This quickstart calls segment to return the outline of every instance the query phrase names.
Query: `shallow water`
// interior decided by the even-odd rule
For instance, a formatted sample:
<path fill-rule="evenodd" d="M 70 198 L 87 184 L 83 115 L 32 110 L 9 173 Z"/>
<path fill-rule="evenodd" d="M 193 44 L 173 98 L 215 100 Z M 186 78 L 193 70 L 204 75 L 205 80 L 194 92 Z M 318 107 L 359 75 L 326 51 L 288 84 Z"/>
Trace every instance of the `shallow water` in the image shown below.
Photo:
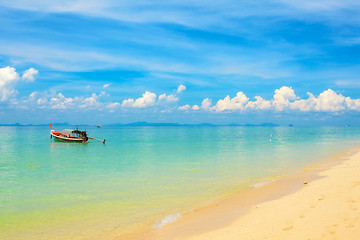
<path fill-rule="evenodd" d="M 271 177 L 280 175 L 317 161 L 323 160 L 335 154 L 360 144 L 360 128 L 330 127 L 132 127 L 120 127 L 86 128 L 90 136 L 108 139 L 105 145 L 97 141 L 86 144 L 58 142 L 50 141 L 49 127 L 0 127 L 0 239 L 93 239 L 102 235 L 110 236 L 124 234 L 146 226 L 159 227 L 180 217 L 182 213 L 206 204 L 241 188 L 262 183 Z"/>

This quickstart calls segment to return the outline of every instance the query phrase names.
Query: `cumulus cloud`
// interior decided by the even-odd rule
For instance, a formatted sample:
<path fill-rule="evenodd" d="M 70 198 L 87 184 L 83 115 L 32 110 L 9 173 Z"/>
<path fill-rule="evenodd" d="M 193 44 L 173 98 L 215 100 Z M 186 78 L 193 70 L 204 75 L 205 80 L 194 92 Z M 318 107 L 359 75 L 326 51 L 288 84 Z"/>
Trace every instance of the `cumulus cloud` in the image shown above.
<path fill-rule="evenodd" d="M 346 103 L 347 108 L 353 110 L 360 111 L 360 99 L 351 99 L 350 97 L 346 97 L 345 101 Z"/>
<path fill-rule="evenodd" d="M 208 98 L 207 98 L 205 99 L 204 99 L 202 103 L 201 108 L 205 110 L 210 110 L 211 108 L 212 101 Z"/>
<path fill-rule="evenodd" d="M 61 93 L 57 93 L 54 91 L 46 92 L 48 91 L 42 92 L 35 91 L 30 94 L 28 100 L 27 98 L 26 103 L 32 107 L 42 108 L 59 109 L 66 109 L 72 107 L 74 100 L 73 98 L 67 98 Z"/>
<path fill-rule="evenodd" d="M 311 93 L 308 92 L 308 99 L 301 99 L 290 103 L 290 109 L 296 109 L 302 111 L 309 111 L 330 112 L 336 112 L 344 110 L 347 108 L 351 110 L 355 110 L 357 109 L 356 105 L 357 101 L 350 98 L 345 98 L 342 94 L 338 94 L 332 90 L 328 89 L 320 94 L 317 98 Z"/>
<path fill-rule="evenodd" d="M 2 88 L 6 86 L 12 85 L 18 81 L 19 79 L 19 74 L 17 73 L 15 68 L 7 66 L 8 67 L 0 68 L 0 88 Z"/>
<path fill-rule="evenodd" d="M 74 99 L 72 98 L 67 98 L 61 93 L 59 93 L 56 97 L 50 98 L 49 104 L 51 108 L 56 109 L 65 109 L 72 105 L 74 101 Z"/>
<path fill-rule="evenodd" d="M 219 112 L 227 110 L 244 110 L 244 109 L 246 105 L 249 100 L 243 92 L 238 92 L 236 96 L 234 98 L 230 98 L 230 97 L 228 94 L 224 99 L 220 99 L 214 107 L 213 107 L 215 111 Z"/>
<path fill-rule="evenodd" d="M 147 91 L 142 95 L 142 97 L 135 100 L 133 99 L 127 99 L 122 102 L 122 106 L 125 107 L 144 108 L 146 107 L 155 105 L 157 96 L 154 93 Z"/>
<path fill-rule="evenodd" d="M 181 84 L 182 85 L 179 85 L 176 92 L 177 94 L 181 93 L 186 90 L 186 87 L 185 86 Z"/>
<path fill-rule="evenodd" d="M 123 100 L 121 106 L 127 108 L 143 108 L 150 107 L 155 105 L 159 105 L 169 103 L 174 103 L 178 101 L 179 99 L 178 94 L 179 94 L 185 90 L 187 88 L 183 85 L 179 85 L 175 92 L 175 89 L 172 94 L 165 94 L 165 93 L 158 96 L 158 98 L 156 94 L 149 91 L 146 91 L 140 98 L 136 99 L 131 98 Z"/>
<path fill-rule="evenodd" d="M 197 105 L 193 105 L 192 109 L 195 110 L 199 110 L 201 108 Z"/>
<path fill-rule="evenodd" d="M 315 110 L 320 111 L 331 111 L 333 112 L 343 110 L 345 109 L 345 97 L 342 95 L 337 93 L 330 89 L 328 89 L 320 94 L 318 98 L 315 106 Z"/>
<path fill-rule="evenodd" d="M 152 93 L 153 92 L 146 91 L 143 95 L 143 97 L 136 99 L 132 107 L 141 108 L 149 106 L 153 106 L 155 104 L 156 100 L 156 94 Z"/>
<path fill-rule="evenodd" d="M 98 101 L 100 97 L 104 96 L 107 94 L 103 91 L 98 95 L 94 93 L 93 92 L 91 96 L 84 99 L 80 97 L 78 97 L 78 98 L 82 104 L 78 105 L 82 108 L 92 108 L 97 109 L 101 107 L 102 107 L 103 104 Z"/>
<path fill-rule="evenodd" d="M 15 69 L 16 68 L 8 67 L 3 67 L 5 68 L 0 68 L 0 101 L 3 102 L 7 100 L 16 94 L 16 91 L 13 87 L 19 79 L 19 76 Z"/>
<path fill-rule="evenodd" d="M 309 92 L 307 94 L 309 98 L 302 99 L 296 95 L 294 91 L 291 87 L 284 86 L 275 90 L 273 98 L 269 100 L 264 99 L 259 96 L 255 96 L 256 101 L 249 101 L 249 98 L 242 92 L 238 92 L 235 97 L 231 98 L 228 94 L 224 99 L 219 99 L 215 106 L 211 106 L 211 99 L 207 98 L 203 100 L 201 107 L 202 110 L 219 112 L 228 111 L 239 111 L 256 110 L 260 111 L 262 110 L 285 111 L 294 110 L 304 112 L 338 112 L 348 110 L 360 111 L 360 99 L 351 99 L 350 97 L 346 97 L 330 89 L 324 91 L 317 96 Z M 194 105 L 192 109 L 194 110 L 198 110 L 201 108 L 197 105 Z M 188 110 L 189 108 L 179 108 L 179 110 Z"/>
<path fill-rule="evenodd" d="M 272 102 L 264 99 L 263 98 L 259 96 L 255 96 L 256 101 L 249 101 L 247 104 L 245 109 L 263 110 L 270 109 L 273 107 Z"/>
<path fill-rule="evenodd" d="M 186 111 L 190 109 L 191 107 L 191 106 L 187 104 L 188 105 L 185 105 L 178 107 L 179 110 Z"/>
<path fill-rule="evenodd" d="M 307 95 L 308 95 L 308 99 L 303 99 L 297 100 L 291 103 L 290 108 L 293 109 L 299 110 L 305 112 L 311 111 L 315 110 L 315 107 L 317 103 L 317 99 L 312 93 L 308 92 Z"/>
<path fill-rule="evenodd" d="M 35 91 L 31 93 L 27 99 L 23 101 L 27 106 L 34 107 L 42 109 L 81 109 L 96 109 L 100 110 L 104 107 L 106 103 L 101 102 L 100 99 L 105 96 L 109 96 L 105 92 L 101 92 L 98 94 L 94 93 L 89 97 L 76 96 L 74 97 L 65 97 L 62 92 L 58 93 L 54 91 L 46 92 L 48 91 L 40 92 Z"/>
<path fill-rule="evenodd" d="M 8 66 L 7 67 L 1 68 L 0 69 L 0 101 L 4 102 L 13 97 L 17 94 L 17 92 L 14 88 L 17 83 L 22 80 L 29 81 L 34 81 L 34 77 L 38 72 L 36 69 L 32 68 L 26 70 L 21 78 L 20 77 L 15 68 Z"/>
<path fill-rule="evenodd" d="M 292 100 L 298 99 L 298 98 L 295 94 L 293 89 L 290 87 L 284 86 L 279 89 L 276 89 L 275 92 L 273 101 L 273 105 L 274 105 L 276 110 L 279 111 L 281 111 L 289 107 L 291 99 Z"/>
<path fill-rule="evenodd" d="M 186 90 L 186 88 L 183 84 L 179 85 L 174 94 L 168 94 L 170 95 L 163 94 L 159 96 L 158 101 L 159 103 L 163 102 L 172 103 L 177 102 L 179 99 L 178 95 L 182 93 L 182 92 Z"/>
<path fill-rule="evenodd" d="M 133 100 L 135 99 L 126 99 L 125 101 L 124 99 L 121 105 L 123 107 L 133 107 L 135 101 Z"/>
<path fill-rule="evenodd" d="M 35 80 L 35 75 L 39 74 L 38 73 L 38 70 L 37 70 L 33 68 L 29 68 L 31 69 L 27 69 L 23 74 L 21 78 L 24 80 L 29 81 L 31 82 Z"/>
<path fill-rule="evenodd" d="M 169 103 L 176 102 L 180 99 L 179 98 L 171 94 L 169 95 L 163 94 L 159 96 L 158 101 L 161 102 L 167 102 Z"/>

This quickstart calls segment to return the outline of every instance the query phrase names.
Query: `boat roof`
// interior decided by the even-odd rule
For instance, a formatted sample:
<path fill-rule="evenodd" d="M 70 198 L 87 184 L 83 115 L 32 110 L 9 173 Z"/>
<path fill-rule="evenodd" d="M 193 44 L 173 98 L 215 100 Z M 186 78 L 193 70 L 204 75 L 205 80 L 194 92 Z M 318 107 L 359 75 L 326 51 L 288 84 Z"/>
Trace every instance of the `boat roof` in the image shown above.
<path fill-rule="evenodd" d="M 69 129 L 64 129 L 60 132 L 68 135 L 69 135 L 75 130 Z"/>

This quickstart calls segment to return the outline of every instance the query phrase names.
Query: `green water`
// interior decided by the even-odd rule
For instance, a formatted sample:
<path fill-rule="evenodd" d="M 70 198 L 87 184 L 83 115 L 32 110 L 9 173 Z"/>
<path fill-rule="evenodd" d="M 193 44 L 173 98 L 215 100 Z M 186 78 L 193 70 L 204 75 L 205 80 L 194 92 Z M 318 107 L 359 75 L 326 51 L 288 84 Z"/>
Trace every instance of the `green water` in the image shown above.
<path fill-rule="evenodd" d="M 85 144 L 58 142 L 50 139 L 49 127 L 0 127 L 0 239 L 96 239 L 100 236 L 119 236 L 145 226 L 160 227 L 168 221 L 175 220 L 169 216 L 178 217 L 185 212 L 213 201 L 222 196 L 273 176 L 277 176 L 331 156 L 354 146 L 360 145 L 360 128 L 330 127 L 178 127 L 120 127 L 86 128 L 91 136 L 107 139 L 106 145 L 96 142 Z"/>

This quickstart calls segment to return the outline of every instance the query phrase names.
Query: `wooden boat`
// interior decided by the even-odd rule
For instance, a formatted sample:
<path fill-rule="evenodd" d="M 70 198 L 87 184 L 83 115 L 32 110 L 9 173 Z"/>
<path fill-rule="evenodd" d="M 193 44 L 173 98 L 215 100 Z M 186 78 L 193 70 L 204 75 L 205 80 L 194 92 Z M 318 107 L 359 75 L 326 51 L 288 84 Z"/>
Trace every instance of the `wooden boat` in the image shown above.
<path fill-rule="evenodd" d="M 51 130 L 50 132 L 51 136 L 51 139 L 53 136 L 55 140 L 65 141 L 72 142 L 87 143 L 89 139 L 91 139 L 99 141 L 105 144 L 106 139 L 102 140 L 98 139 L 87 136 L 87 135 L 86 131 L 82 131 L 69 129 L 65 129 L 60 132 L 53 130 L 52 125 L 50 122 L 50 126 Z"/>
<path fill-rule="evenodd" d="M 84 143 L 88 142 L 88 139 L 86 131 L 82 131 L 69 129 L 65 129 L 60 132 L 55 130 L 53 130 L 52 125 L 50 122 L 50 126 L 51 130 L 50 133 L 52 138 L 53 136 L 55 140 L 65 141 L 74 142 L 80 142 Z"/>

